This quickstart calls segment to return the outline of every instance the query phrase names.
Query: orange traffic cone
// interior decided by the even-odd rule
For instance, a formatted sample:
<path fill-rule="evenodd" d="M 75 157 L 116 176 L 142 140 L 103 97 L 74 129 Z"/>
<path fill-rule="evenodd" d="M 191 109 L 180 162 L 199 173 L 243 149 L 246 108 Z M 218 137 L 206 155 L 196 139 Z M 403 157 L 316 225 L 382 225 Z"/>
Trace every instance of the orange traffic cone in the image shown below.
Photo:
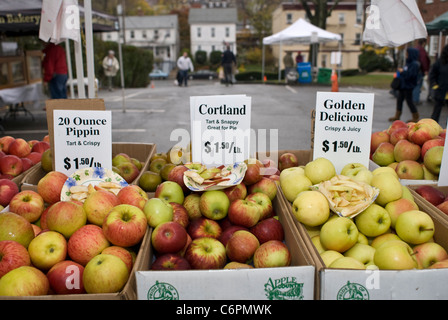
<path fill-rule="evenodd" d="M 332 85 L 331 92 L 337 92 L 339 91 L 338 82 L 338 78 L 337 74 L 335 70 L 333 70 L 331 75 L 331 79 Z"/>
<path fill-rule="evenodd" d="M 155 88 L 154 81 L 151 81 L 151 88 Z"/>
<path fill-rule="evenodd" d="M 265 83 L 267 80 L 267 76 L 264 76 L 264 79 L 263 79 Z"/>

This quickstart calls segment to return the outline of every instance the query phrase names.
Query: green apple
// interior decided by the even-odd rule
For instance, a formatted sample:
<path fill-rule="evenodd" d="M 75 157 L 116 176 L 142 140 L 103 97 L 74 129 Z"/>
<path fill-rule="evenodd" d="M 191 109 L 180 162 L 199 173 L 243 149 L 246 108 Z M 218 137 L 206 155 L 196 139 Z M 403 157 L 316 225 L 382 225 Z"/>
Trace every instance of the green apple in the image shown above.
<path fill-rule="evenodd" d="M 366 266 L 374 264 L 374 256 L 376 249 L 371 246 L 366 244 L 356 243 L 353 247 L 346 251 L 344 254 L 345 257 L 351 257 L 356 259 L 361 262 Z"/>
<path fill-rule="evenodd" d="M 49 293 L 50 287 L 49 281 L 45 273 L 33 266 L 21 266 L 10 271 L 0 278 L 0 296 L 37 296 L 46 295 Z"/>
<path fill-rule="evenodd" d="M 147 219 L 148 225 L 154 228 L 161 223 L 168 222 L 173 220 L 173 207 L 166 201 L 162 199 L 158 198 L 151 198 L 144 204 L 143 211 Z"/>
<path fill-rule="evenodd" d="M 379 167 L 375 169 L 372 171 L 372 175 L 380 174 L 381 173 L 389 173 L 393 175 L 398 179 L 398 174 L 396 172 L 394 168 L 388 166 L 386 167 Z"/>
<path fill-rule="evenodd" d="M 358 238 L 357 243 L 368 244 L 369 244 L 369 240 L 365 235 L 360 232 L 358 234 Z"/>
<path fill-rule="evenodd" d="M 382 142 L 377 148 L 372 155 L 371 158 L 373 162 L 381 166 L 386 166 L 394 162 L 395 161 L 394 154 L 394 146 L 392 143 L 388 142 Z"/>
<path fill-rule="evenodd" d="M 310 237 L 311 238 L 316 235 L 319 235 L 320 234 L 320 230 L 321 226 L 312 227 L 304 225 L 305 228 L 307 232 Z"/>
<path fill-rule="evenodd" d="M 355 223 L 359 231 L 363 234 L 368 237 L 375 237 L 384 233 L 390 228 L 391 223 L 391 219 L 387 210 L 381 206 L 377 204 L 373 203 L 363 211 L 355 217 Z"/>
<path fill-rule="evenodd" d="M 311 180 L 305 175 L 305 170 L 300 167 L 291 167 L 293 168 L 288 168 L 281 171 L 279 180 L 280 182 L 280 186 L 286 198 L 289 202 L 293 202 L 299 193 L 303 191 L 308 190 L 312 184 Z"/>
<path fill-rule="evenodd" d="M 339 173 L 342 175 L 349 176 L 350 173 L 356 173 L 363 169 L 368 169 L 366 166 L 360 163 L 349 163 L 345 165 L 344 166 Z"/>
<path fill-rule="evenodd" d="M 319 191 L 312 190 L 308 190 L 302 192 L 298 194 L 292 205 L 292 211 L 295 218 L 300 222 L 307 226 L 313 227 L 321 225 L 328 220 L 330 214 L 330 210 L 327 198 Z"/>
<path fill-rule="evenodd" d="M 333 250 L 326 250 L 322 252 L 321 251 L 320 256 L 324 263 L 327 267 L 331 265 L 332 262 L 339 258 L 341 258 L 345 256 L 341 253 L 337 251 Z"/>
<path fill-rule="evenodd" d="M 403 185 L 402 186 L 402 198 L 405 198 L 410 200 L 415 201 L 413 194 L 411 192 L 407 186 Z"/>
<path fill-rule="evenodd" d="M 371 180 L 372 180 L 373 174 L 367 167 L 360 163 L 350 163 L 346 165 L 345 165 L 341 171 L 341 175 L 344 175 L 349 177 L 356 181 L 364 182 L 365 183 L 370 184 Z"/>
<path fill-rule="evenodd" d="M 320 236 L 318 235 L 316 235 L 311 238 L 311 240 L 312 242 L 319 254 L 320 254 L 325 251 L 325 249 L 322 245 L 321 241 L 320 240 Z"/>
<path fill-rule="evenodd" d="M 40 233 L 31 241 L 29 245 L 28 250 L 32 264 L 39 269 L 46 272 L 55 264 L 66 259 L 67 251 L 67 241 L 63 235 L 58 232 L 54 231 L 45 231 Z"/>
<path fill-rule="evenodd" d="M 399 236 L 394 233 L 385 233 L 383 234 L 378 236 L 374 238 L 370 244 L 372 247 L 376 249 L 384 243 L 388 241 L 395 240 L 401 240 Z"/>
<path fill-rule="evenodd" d="M 330 219 L 325 223 L 322 226 L 320 234 L 320 240 L 323 246 L 327 250 L 334 250 L 342 253 L 346 251 L 352 247 L 356 243 L 358 239 L 359 232 L 354 222 L 350 218 L 338 217 Z"/>
<path fill-rule="evenodd" d="M 403 241 L 399 240 L 391 240 L 384 243 L 376 249 L 374 257 L 374 264 L 381 270 L 406 270 L 413 269 L 417 268 L 417 262 L 412 249 L 408 244 Z"/>
<path fill-rule="evenodd" d="M 211 190 L 203 192 L 201 196 L 199 202 L 199 207 L 202 214 L 204 217 L 214 220 L 220 220 L 226 217 L 230 206 L 230 201 L 228 197 L 224 191 L 220 190 Z"/>
<path fill-rule="evenodd" d="M 390 202 L 386 204 L 385 208 L 389 214 L 391 222 L 391 228 L 395 228 L 396 221 L 401 213 L 412 210 L 418 210 L 419 208 L 417 204 L 412 200 L 410 200 L 407 198 L 400 198 L 400 199 Z"/>
<path fill-rule="evenodd" d="M 167 201 L 168 202 L 175 202 L 181 204 L 183 204 L 184 198 L 184 193 L 182 187 L 177 183 L 173 181 L 165 181 L 163 182 L 157 186 L 155 193 L 155 197 L 157 198 L 161 198 Z"/>
<path fill-rule="evenodd" d="M 329 180 L 336 175 L 336 171 L 334 166 L 332 162 L 326 158 L 320 157 L 310 162 L 305 165 L 305 175 L 310 179 L 313 184 L 317 184 L 323 181 Z"/>
<path fill-rule="evenodd" d="M 157 188 L 157 186 L 161 184 L 163 180 L 160 174 L 155 172 L 149 171 L 144 171 L 141 175 L 138 181 L 138 185 L 146 192 L 155 192 Z"/>
<path fill-rule="evenodd" d="M 397 200 L 402 197 L 403 192 L 402 185 L 397 177 L 389 173 L 381 173 L 372 176 L 371 186 L 379 189 L 380 191 L 378 197 L 375 199 L 376 203 L 384 207 L 388 203 L 392 201 Z"/>
<path fill-rule="evenodd" d="M 350 257 L 345 257 L 344 255 L 344 257 L 337 259 L 330 264 L 328 268 L 333 268 L 352 269 L 356 269 L 365 270 L 366 266 L 361 262 L 354 258 Z"/>
<path fill-rule="evenodd" d="M 426 152 L 424 157 L 423 162 L 425 166 L 429 171 L 435 175 L 438 175 L 440 172 L 440 166 L 441 166 L 444 149 L 444 146 L 436 146 L 431 148 Z"/>
<path fill-rule="evenodd" d="M 87 293 L 115 293 L 120 291 L 125 285 L 129 277 L 128 267 L 122 259 L 117 256 L 109 254 L 99 254 L 90 260 L 85 267 L 83 274 L 83 281 L 84 287 Z"/>
<path fill-rule="evenodd" d="M 431 217 L 426 213 L 422 211 L 418 210 L 412 210 L 403 213 L 399 216 L 396 222 L 395 229 L 398 236 L 404 241 L 408 243 L 416 245 L 421 244 L 428 241 L 433 237 L 435 228 L 434 223 Z"/>

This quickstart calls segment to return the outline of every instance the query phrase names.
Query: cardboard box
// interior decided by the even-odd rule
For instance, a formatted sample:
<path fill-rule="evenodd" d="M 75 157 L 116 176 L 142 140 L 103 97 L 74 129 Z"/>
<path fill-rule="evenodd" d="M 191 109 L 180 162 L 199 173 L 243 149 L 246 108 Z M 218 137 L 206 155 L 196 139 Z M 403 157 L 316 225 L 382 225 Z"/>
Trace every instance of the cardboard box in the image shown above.
<path fill-rule="evenodd" d="M 92 294 L 57 295 L 30 296 L 20 297 L 16 297 L 6 296 L 0 297 L 0 300 L 136 300 L 137 296 L 136 285 L 136 273 L 140 270 L 149 270 L 149 259 L 151 236 L 152 229 L 148 227 L 145 235 L 139 247 L 132 271 L 131 270 L 130 276 L 125 286 L 120 292 L 114 293 Z"/>
<path fill-rule="evenodd" d="M 225 300 L 240 300 L 295 299 L 312 300 L 314 296 L 315 269 L 311 262 L 311 256 L 291 223 L 289 215 L 285 212 L 278 199 L 274 199 L 274 207 L 285 229 L 285 241 L 292 254 L 291 267 L 276 268 L 209 270 L 167 271 L 136 271 L 137 291 L 138 300 L 154 300 L 163 298 L 163 293 L 167 294 L 167 298 L 175 300 L 210 300 L 214 299 Z M 150 252 L 150 259 L 153 259 L 152 252 Z"/>
<path fill-rule="evenodd" d="M 132 157 L 137 159 L 143 162 L 143 166 L 138 176 L 131 184 L 138 184 L 139 179 L 143 172 L 149 168 L 150 159 L 156 151 L 156 145 L 151 143 L 134 143 L 120 142 L 116 142 L 112 144 L 112 157 L 119 153 L 125 153 Z M 46 172 L 42 168 L 40 164 L 37 164 L 27 171 L 27 173 L 21 182 L 20 187 L 21 190 L 32 190 L 37 191 L 37 184 L 41 178 L 45 176 Z"/>
<path fill-rule="evenodd" d="M 293 220 L 299 234 L 307 245 L 313 257 L 318 279 L 318 283 L 315 289 L 318 299 L 327 300 L 375 300 L 404 299 L 414 300 L 435 299 L 448 299 L 448 291 L 445 282 L 440 279 L 445 279 L 448 275 L 448 269 L 402 270 L 360 270 L 338 269 L 330 269 L 325 266 L 307 231 L 303 225 L 293 218 Z M 448 250 L 448 220 L 443 218 L 438 213 L 433 210 L 426 208 L 421 197 L 416 197 L 415 200 L 421 210 L 428 213 L 433 219 L 435 226 L 435 231 L 434 240 Z M 293 217 L 291 203 L 280 193 L 281 199 L 289 209 L 289 214 Z"/>

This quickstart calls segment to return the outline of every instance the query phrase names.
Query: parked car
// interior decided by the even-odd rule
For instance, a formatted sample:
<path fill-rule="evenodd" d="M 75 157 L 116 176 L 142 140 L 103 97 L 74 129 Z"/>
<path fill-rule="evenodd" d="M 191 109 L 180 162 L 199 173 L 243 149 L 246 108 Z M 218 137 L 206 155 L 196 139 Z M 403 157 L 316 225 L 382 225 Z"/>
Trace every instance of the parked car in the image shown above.
<path fill-rule="evenodd" d="M 218 78 L 218 73 L 210 70 L 200 70 L 193 72 L 189 73 L 189 78 L 190 80 L 197 79 L 208 79 L 210 80 Z"/>
<path fill-rule="evenodd" d="M 168 77 L 168 73 L 164 72 L 163 71 L 159 69 L 155 69 L 149 74 L 149 78 L 152 79 L 167 79 Z"/>

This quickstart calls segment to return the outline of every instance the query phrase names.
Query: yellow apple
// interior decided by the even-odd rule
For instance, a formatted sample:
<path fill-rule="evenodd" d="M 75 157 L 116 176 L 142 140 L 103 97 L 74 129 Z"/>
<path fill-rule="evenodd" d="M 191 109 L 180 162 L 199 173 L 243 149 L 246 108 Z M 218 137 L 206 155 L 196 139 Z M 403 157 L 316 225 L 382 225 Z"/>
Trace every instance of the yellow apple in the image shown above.
<path fill-rule="evenodd" d="M 369 245 L 365 244 L 358 243 L 344 253 L 345 258 L 346 257 L 350 257 L 354 258 L 362 263 L 366 266 L 374 264 L 374 256 L 376 249 Z"/>
<path fill-rule="evenodd" d="M 313 184 L 316 184 L 330 179 L 337 174 L 334 166 L 332 162 L 326 158 L 320 157 L 306 164 L 305 169 L 305 175 L 310 179 Z"/>
<path fill-rule="evenodd" d="M 413 269 L 417 268 L 417 261 L 415 257 L 412 249 L 406 242 L 399 240 L 392 240 L 384 243 L 376 249 L 374 257 L 374 264 L 381 270 L 406 270 Z"/>
<path fill-rule="evenodd" d="M 300 222 L 307 226 L 313 227 L 318 226 L 322 224 L 327 221 L 330 215 L 330 210 L 327 198 L 319 191 L 311 190 L 307 190 L 309 191 L 304 191 L 298 194 L 294 201 L 292 205 L 292 211 L 295 218 Z"/>
<path fill-rule="evenodd" d="M 318 235 L 314 236 L 311 239 L 312 242 L 319 254 L 320 254 L 325 251 L 325 249 L 322 245 L 320 240 L 320 236 Z"/>
<path fill-rule="evenodd" d="M 297 167 L 293 167 L 285 169 L 281 172 L 279 180 L 280 180 L 280 186 L 286 198 L 289 202 L 293 202 L 299 193 L 306 190 L 309 190 L 309 188 L 312 184 L 311 180 L 306 176 L 303 168 Z"/>
<path fill-rule="evenodd" d="M 352 269 L 356 269 L 365 270 L 366 266 L 361 262 L 354 258 L 350 257 L 345 257 L 344 255 L 344 257 L 337 259 L 330 264 L 329 268 L 335 268 Z"/>
<path fill-rule="evenodd" d="M 386 172 L 390 173 L 396 176 L 396 178 L 398 178 L 398 174 L 396 172 L 394 168 L 390 167 L 378 167 L 372 171 L 373 176 L 374 175 Z"/>
<path fill-rule="evenodd" d="M 380 191 L 378 196 L 375 202 L 381 206 L 385 206 L 388 203 L 392 201 L 397 200 L 402 197 L 403 191 L 402 186 L 398 178 L 392 174 L 388 173 L 380 173 L 372 176 L 371 186 L 378 188 Z"/>
<path fill-rule="evenodd" d="M 341 253 L 337 251 L 333 250 L 327 250 L 319 254 L 324 263 L 327 267 L 334 261 L 339 258 L 342 258 L 344 255 Z"/>

